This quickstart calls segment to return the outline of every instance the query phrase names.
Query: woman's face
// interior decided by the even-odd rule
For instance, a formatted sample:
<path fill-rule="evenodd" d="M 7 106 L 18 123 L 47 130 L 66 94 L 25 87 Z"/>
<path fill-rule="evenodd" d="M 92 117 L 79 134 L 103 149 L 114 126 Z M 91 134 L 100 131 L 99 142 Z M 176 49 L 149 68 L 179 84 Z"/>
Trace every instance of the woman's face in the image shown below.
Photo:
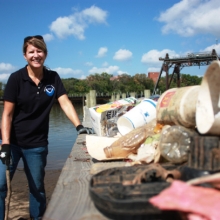
<path fill-rule="evenodd" d="M 33 68 L 42 68 L 45 60 L 46 59 L 46 55 L 43 50 L 40 49 L 35 47 L 34 46 L 29 44 L 27 48 L 26 53 L 25 52 L 24 57 L 28 63 L 29 66 Z"/>

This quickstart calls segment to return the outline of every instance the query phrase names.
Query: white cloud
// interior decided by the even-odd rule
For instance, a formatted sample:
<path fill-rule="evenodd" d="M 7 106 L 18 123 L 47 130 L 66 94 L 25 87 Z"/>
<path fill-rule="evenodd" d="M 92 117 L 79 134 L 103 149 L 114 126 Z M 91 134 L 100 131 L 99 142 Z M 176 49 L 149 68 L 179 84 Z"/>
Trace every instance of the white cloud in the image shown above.
<path fill-rule="evenodd" d="M 47 34 L 43 35 L 44 40 L 47 42 L 48 42 L 54 39 L 54 36 L 51 34 Z"/>
<path fill-rule="evenodd" d="M 173 32 L 186 37 L 195 35 L 201 33 L 206 34 L 204 33 L 212 34 L 217 37 L 220 37 L 220 23 L 218 19 L 220 12 L 220 0 L 183 0 L 173 5 L 171 8 L 170 8 L 160 14 L 158 21 L 166 23 L 165 24 L 162 29 L 162 32 L 165 34 Z"/>
<path fill-rule="evenodd" d="M 216 53 L 219 54 L 220 54 L 220 44 L 215 44 L 207 47 L 203 50 L 200 51 L 202 52 L 207 52 L 205 51 L 209 52 L 210 51 L 211 53 L 212 49 L 215 49 Z"/>
<path fill-rule="evenodd" d="M 76 69 L 78 70 L 74 70 L 70 68 L 63 68 L 60 67 L 52 69 L 55 71 L 62 77 L 62 75 L 76 75 L 81 74 L 84 72 L 81 70 Z"/>
<path fill-rule="evenodd" d="M 93 63 L 91 62 L 87 62 L 86 61 L 85 66 L 93 66 Z"/>
<path fill-rule="evenodd" d="M 160 72 L 160 68 L 152 67 L 151 67 L 147 69 L 147 72 Z"/>
<path fill-rule="evenodd" d="M 1 73 L 0 76 L 0 82 L 6 82 L 8 79 L 10 75 L 10 73 Z"/>
<path fill-rule="evenodd" d="M 118 73 L 118 75 L 126 74 L 130 75 L 129 74 L 128 72 L 119 70 L 117 73 Z"/>
<path fill-rule="evenodd" d="M 97 73 L 101 74 L 101 73 L 105 72 L 109 74 L 113 74 L 118 72 L 119 71 L 119 67 L 117 66 L 110 66 L 101 68 L 93 67 L 93 68 L 89 70 L 89 74 L 93 74 Z"/>
<path fill-rule="evenodd" d="M 121 49 L 117 51 L 114 56 L 113 59 L 119 61 L 126 61 L 131 59 L 132 57 L 132 52 L 128 50 L 124 49 Z"/>
<path fill-rule="evenodd" d="M 95 56 L 99 58 L 100 58 L 105 56 L 108 50 L 108 48 L 106 47 L 100 47 L 97 55 Z"/>
<path fill-rule="evenodd" d="M 81 40 L 82 40 L 85 38 L 84 35 L 84 30 L 86 26 L 85 24 L 78 24 L 75 20 L 73 16 L 68 16 L 70 17 L 60 17 L 55 20 L 57 21 L 52 22 L 51 27 L 50 25 L 50 30 L 56 34 L 58 38 L 64 38 L 70 35 L 72 35 Z"/>
<path fill-rule="evenodd" d="M 166 54 L 167 53 L 168 53 L 170 58 L 175 57 L 179 57 L 179 56 L 175 51 L 167 49 L 165 49 L 161 51 L 155 50 L 151 50 L 148 52 L 144 54 L 143 55 L 141 59 L 141 62 L 145 64 L 151 65 L 159 67 L 160 66 L 162 66 L 162 61 L 159 60 L 160 57 L 165 58 Z"/>
<path fill-rule="evenodd" d="M 11 72 L 15 70 L 17 68 L 12 65 L 8 63 L 0 63 L 0 72 L 4 71 L 9 72 Z"/>
<path fill-rule="evenodd" d="M 108 62 L 105 62 L 101 65 L 104 67 L 105 67 L 109 66 Z"/>
<path fill-rule="evenodd" d="M 106 24 L 106 20 L 108 13 L 100 8 L 95 6 L 91 6 L 91 7 L 84 10 L 80 12 L 75 12 L 71 15 L 57 18 L 56 20 L 52 22 L 50 26 L 50 30 L 59 38 L 64 38 L 68 36 L 72 35 L 79 39 L 80 40 L 84 40 L 85 38 L 84 34 L 85 30 L 89 25 L 90 24 L 94 23 L 94 24 L 98 23 L 102 24 L 102 23 Z"/>
<path fill-rule="evenodd" d="M 86 20 L 87 20 L 91 23 L 106 23 L 107 13 L 107 12 L 93 5 L 93 6 L 82 11 L 82 17 Z"/>
<path fill-rule="evenodd" d="M 85 75 L 81 75 L 80 79 L 86 79 L 86 76 Z"/>
<path fill-rule="evenodd" d="M 97 73 L 100 74 L 104 72 L 108 73 L 109 74 L 113 74 L 111 75 L 116 74 L 120 75 L 123 74 L 128 74 L 128 72 L 120 70 L 121 69 L 117 66 L 107 66 L 103 65 L 103 67 L 102 68 L 94 67 L 93 68 L 89 70 L 89 74 L 93 74 Z M 103 64 L 107 64 L 107 62 L 103 63 Z"/>

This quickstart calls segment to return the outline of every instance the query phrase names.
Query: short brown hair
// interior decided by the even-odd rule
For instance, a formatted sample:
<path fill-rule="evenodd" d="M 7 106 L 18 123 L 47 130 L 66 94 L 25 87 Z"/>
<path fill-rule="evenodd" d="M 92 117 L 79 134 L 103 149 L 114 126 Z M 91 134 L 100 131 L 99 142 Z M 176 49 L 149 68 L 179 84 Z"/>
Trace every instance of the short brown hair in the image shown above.
<path fill-rule="evenodd" d="M 44 41 L 43 37 L 42 37 L 39 35 L 35 36 L 31 37 L 33 36 L 31 36 L 24 38 L 23 50 L 23 54 L 25 54 L 27 50 L 28 45 L 33 45 L 33 46 L 42 50 L 47 55 L 48 52 L 46 44 Z"/>

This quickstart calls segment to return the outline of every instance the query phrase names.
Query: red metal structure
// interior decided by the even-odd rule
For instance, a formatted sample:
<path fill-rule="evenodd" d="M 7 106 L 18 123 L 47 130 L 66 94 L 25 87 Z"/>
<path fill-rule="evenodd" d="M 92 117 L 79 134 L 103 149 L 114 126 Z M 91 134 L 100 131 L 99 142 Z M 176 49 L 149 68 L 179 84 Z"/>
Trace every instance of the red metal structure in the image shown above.
<path fill-rule="evenodd" d="M 183 67 L 198 66 L 202 66 L 209 65 L 212 61 L 220 59 L 215 50 L 214 48 L 211 52 L 193 53 L 188 53 L 187 56 L 183 57 L 177 57 L 169 58 L 169 54 L 167 53 L 165 57 L 166 58 L 159 58 L 160 61 L 163 61 L 159 76 L 155 85 L 153 92 L 153 94 L 156 94 L 156 90 L 161 77 L 163 70 L 166 74 L 166 89 L 169 89 L 175 73 L 177 76 L 177 87 L 180 87 L 180 71 Z M 173 70 L 173 71 L 171 75 L 169 75 L 169 70 L 172 66 Z"/>

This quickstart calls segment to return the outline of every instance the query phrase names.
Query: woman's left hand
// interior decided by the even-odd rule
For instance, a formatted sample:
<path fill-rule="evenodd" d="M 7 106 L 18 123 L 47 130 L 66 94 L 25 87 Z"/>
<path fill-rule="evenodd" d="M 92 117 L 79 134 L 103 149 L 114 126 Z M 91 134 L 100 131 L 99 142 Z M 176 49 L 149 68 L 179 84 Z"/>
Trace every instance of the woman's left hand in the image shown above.
<path fill-rule="evenodd" d="M 76 128 L 78 136 L 80 134 L 95 134 L 94 130 L 93 129 L 93 128 L 84 127 L 83 125 L 78 125 Z"/>

